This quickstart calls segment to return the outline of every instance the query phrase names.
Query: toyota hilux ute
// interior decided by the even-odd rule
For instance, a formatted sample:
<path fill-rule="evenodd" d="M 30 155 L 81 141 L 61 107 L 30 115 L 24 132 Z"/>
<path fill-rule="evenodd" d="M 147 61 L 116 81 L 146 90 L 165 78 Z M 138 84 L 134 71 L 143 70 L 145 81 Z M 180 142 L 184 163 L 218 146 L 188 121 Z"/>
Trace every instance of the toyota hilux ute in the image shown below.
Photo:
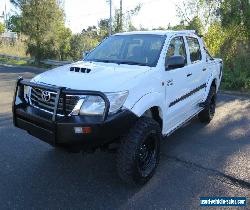
<path fill-rule="evenodd" d="M 116 162 L 118 174 L 125 182 L 138 185 L 146 183 L 153 175 L 158 165 L 160 154 L 160 141 L 197 115 L 202 123 L 210 123 L 215 113 L 217 91 L 221 83 L 223 65 L 222 60 L 213 58 L 209 53 L 200 37 L 192 30 L 186 31 L 152 31 L 119 33 L 111 36 L 100 43 L 97 47 L 87 54 L 82 61 L 59 67 L 36 76 L 30 81 L 19 78 L 17 82 L 13 103 L 13 121 L 15 126 L 25 130 L 30 134 L 56 147 L 61 147 L 79 151 L 94 151 L 98 149 L 115 149 L 117 155 Z"/>

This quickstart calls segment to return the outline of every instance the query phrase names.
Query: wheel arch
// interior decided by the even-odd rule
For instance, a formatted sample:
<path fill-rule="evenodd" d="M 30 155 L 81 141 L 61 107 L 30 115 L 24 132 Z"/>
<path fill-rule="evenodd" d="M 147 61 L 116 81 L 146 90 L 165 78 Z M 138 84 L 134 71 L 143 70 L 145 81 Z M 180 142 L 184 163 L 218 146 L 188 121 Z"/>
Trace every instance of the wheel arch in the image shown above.
<path fill-rule="evenodd" d="M 153 119 L 157 122 L 158 122 L 161 128 L 162 131 L 163 121 L 162 116 L 162 112 L 161 108 L 157 106 L 154 106 L 150 108 L 144 112 L 142 116 L 148 117 Z"/>
<path fill-rule="evenodd" d="M 219 88 L 218 82 L 219 80 L 215 77 L 213 77 L 211 76 L 209 81 L 207 82 L 205 94 L 204 100 L 206 100 L 210 90 L 213 85 L 216 89 L 216 93 L 218 90 L 218 86 Z"/>
<path fill-rule="evenodd" d="M 139 117 L 144 116 L 150 117 L 157 121 L 160 124 L 161 128 L 162 128 L 164 116 L 163 116 L 165 112 L 164 111 L 164 102 L 165 100 L 164 95 L 156 92 L 152 93 L 150 93 L 143 96 L 140 100 L 135 103 L 131 110 L 134 113 Z"/>
<path fill-rule="evenodd" d="M 210 89 L 213 85 L 217 90 L 217 79 L 215 77 L 212 81 L 211 86 L 210 84 Z"/>

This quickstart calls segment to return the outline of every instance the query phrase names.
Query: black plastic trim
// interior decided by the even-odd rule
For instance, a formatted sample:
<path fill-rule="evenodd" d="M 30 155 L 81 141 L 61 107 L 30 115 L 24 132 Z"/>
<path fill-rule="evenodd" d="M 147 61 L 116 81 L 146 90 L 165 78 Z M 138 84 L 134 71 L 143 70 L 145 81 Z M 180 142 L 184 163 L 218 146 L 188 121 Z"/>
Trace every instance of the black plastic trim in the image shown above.
<path fill-rule="evenodd" d="M 135 114 L 128 110 L 122 110 L 115 114 L 109 115 L 105 121 L 102 121 L 100 116 L 70 116 L 62 117 L 58 118 L 57 122 L 52 122 L 48 114 L 29 106 L 25 108 L 17 108 L 15 120 L 16 120 L 16 127 L 23 129 L 33 136 L 54 146 L 58 146 L 63 145 L 73 146 L 77 145 L 83 149 L 96 148 L 111 142 L 113 142 L 121 136 L 127 133 L 137 120 L 138 118 Z M 91 127 L 91 133 L 83 134 L 85 133 L 75 133 L 74 128 L 77 127 Z"/>
<path fill-rule="evenodd" d="M 182 96 L 169 104 L 169 107 L 171 107 L 175 105 L 185 99 L 189 97 L 200 90 L 206 87 L 206 83 L 205 83 L 200 86 L 194 89 L 188 93 Z"/>
<path fill-rule="evenodd" d="M 16 85 L 12 106 L 13 116 L 13 121 L 15 126 L 27 131 L 30 134 L 54 146 L 67 145 L 77 145 L 82 149 L 99 147 L 115 140 L 126 133 L 134 124 L 138 118 L 135 114 L 128 110 L 121 110 L 114 114 L 108 114 L 110 105 L 108 98 L 104 93 L 97 91 L 84 91 L 68 89 L 63 87 L 47 86 L 26 81 L 21 78 L 19 78 Z M 60 97 L 64 97 L 66 94 L 73 95 L 91 95 L 100 96 L 105 102 L 104 116 L 57 116 L 58 105 Z M 57 98 L 56 96 L 53 115 L 33 107 L 28 102 L 24 95 L 24 86 L 30 86 L 57 92 Z M 83 134 L 85 133 L 75 133 L 75 127 L 91 127 L 91 133 Z"/>

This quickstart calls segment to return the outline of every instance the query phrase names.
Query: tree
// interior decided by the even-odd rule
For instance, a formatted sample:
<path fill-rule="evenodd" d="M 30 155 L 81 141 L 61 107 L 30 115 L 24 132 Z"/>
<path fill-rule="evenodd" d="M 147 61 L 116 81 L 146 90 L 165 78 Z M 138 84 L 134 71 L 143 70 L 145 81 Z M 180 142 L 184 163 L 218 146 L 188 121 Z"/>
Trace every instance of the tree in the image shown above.
<path fill-rule="evenodd" d="M 217 20 L 218 16 L 219 12 L 218 14 L 220 4 L 220 0 L 188 0 L 186 1 L 182 1 L 181 3 L 177 4 L 176 3 L 176 7 L 177 15 L 184 24 L 185 25 L 193 26 L 197 27 L 197 25 L 200 30 L 202 28 L 203 30 L 208 28 L 210 24 L 216 20 Z"/>
<path fill-rule="evenodd" d="M 172 26 L 169 24 L 167 29 L 170 30 L 185 30 L 186 28 L 185 24 L 184 26 L 184 21 L 181 21 L 178 25 Z"/>
<path fill-rule="evenodd" d="M 96 26 L 88 26 L 88 27 L 87 29 L 83 29 L 82 31 L 82 35 L 95 39 L 98 39 L 99 38 L 98 34 L 98 30 Z"/>
<path fill-rule="evenodd" d="M 71 50 L 70 51 L 70 57 L 74 60 L 78 60 L 82 58 L 83 56 L 83 52 L 92 50 L 92 49 L 96 47 L 99 42 L 99 40 L 91 37 L 87 34 L 85 33 L 81 33 L 83 34 L 76 34 L 72 35 L 70 43 Z"/>
<path fill-rule="evenodd" d="M 124 31 L 128 31 L 134 28 L 134 27 L 131 20 L 133 16 L 137 15 L 141 9 L 142 5 L 140 4 L 139 4 L 134 8 L 123 13 L 122 6 L 122 1 L 120 1 L 120 9 L 116 9 L 115 12 L 114 19 L 113 17 L 114 22 L 113 27 L 113 31 L 117 33 L 120 32 Z"/>
<path fill-rule="evenodd" d="M 64 15 L 62 10 L 58 5 L 56 0 L 12 0 L 12 3 L 17 6 L 18 6 L 21 11 L 21 31 L 28 37 L 27 41 L 27 45 L 28 49 L 27 52 L 34 56 L 36 63 L 40 63 L 41 59 L 49 57 L 54 58 L 63 57 L 64 55 L 63 50 L 65 50 L 65 36 L 69 36 L 69 30 L 65 29 L 64 22 Z"/>
<path fill-rule="evenodd" d="M 199 34 L 203 34 L 204 32 L 204 27 L 201 20 L 198 16 L 195 16 L 189 23 L 185 28 L 189 30 L 194 30 Z"/>
<path fill-rule="evenodd" d="M 22 10 L 22 8 L 25 2 L 25 0 L 10 0 L 10 1 L 14 6 L 20 8 L 18 9 Z"/>
<path fill-rule="evenodd" d="M 100 41 L 109 36 L 109 19 L 101 19 L 98 23 L 99 33 L 98 31 L 99 35 L 99 41 Z"/>
<path fill-rule="evenodd" d="M 220 56 L 220 51 L 223 44 L 225 40 L 226 36 L 226 35 L 223 28 L 222 27 L 220 22 L 219 21 L 215 21 L 217 22 L 212 23 L 208 29 L 207 33 L 205 34 L 204 39 L 206 46 L 209 50 L 210 53 L 214 56 Z"/>
<path fill-rule="evenodd" d="M 241 24 L 249 28 L 250 26 L 250 4 L 248 0 L 223 0 L 220 9 L 220 13 L 221 17 L 222 25 L 226 27 L 226 26 L 235 25 L 239 25 Z"/>
<path fill-rule="evenodd" d="M 249 59 L 250 53 L 250 4 L 248 0 L 224 0 L 221 4 L 220 10 L 221 20 L 221 24 L 226 32 L 226 38 L 224 44 L 224 49 L 226 53 L 226 60 L 229 65 L 231 70 L 235 70 L 235 65 L 232 63 L 235 57 L 239 57 L 239 56 L 243 57 L 247 56 Z M 248 69 L 249 63 L 245 60 L 240 63 L 246 62 L 246 69 Z M 249 73 L 250 76 L 250 70 Z"/>
<path fill-rule="evenodd" d="M 72 33 L 70 29 L 69 28 L 61 27 L 58 34 L 58 40 L 57 40 L 59 44 L 59 59 L 61 60 L 65 60 L 69 58 L 70 56 L 71 44 L 70 46 L 71 41 Z"/>
<path fill-rule="evenodd" d="M 168 29 L 171 30 L 194 30 L 199 34 L 203 34 L 204 32 L 204 27 L 199 17 L 195 16 L 194 18 L 189 21 L 189 23 L 185 25 L 183 20 L 182 22 L 181 20 L 180 24 L 174 26 L 170 26 L 169 24 Z"/>
<path fill-rule="evenodd" d="M 8 20 L 7 22 L 7 26 L 8 30 L 12 31 L 13 32 L 19 32 L 17 33 L 21 32 L 21 16 L 16 15 L 12 15 Z"/>
<path fill-rule="evenodd" d="M 123 2 L 122 4 L 123 0 L 120 0 L 120 7 L 118 15 L 118 22 L 117 26 L 119 31 L 122 31 L 123 29 Z"/>
<path fill-rule="evenodd" d="M 128 11 L 127 11 L 126 15 L 127 14 L 125 21 L 126 30 L 130 31 L 132 30 L 136 30 L 135 26 L 133 26 L 132 21 L 132 17 L 138 15 L 138 14 L 140 11 L 142 7 L 142 4 L 138 4 L 136 7 Z"/>

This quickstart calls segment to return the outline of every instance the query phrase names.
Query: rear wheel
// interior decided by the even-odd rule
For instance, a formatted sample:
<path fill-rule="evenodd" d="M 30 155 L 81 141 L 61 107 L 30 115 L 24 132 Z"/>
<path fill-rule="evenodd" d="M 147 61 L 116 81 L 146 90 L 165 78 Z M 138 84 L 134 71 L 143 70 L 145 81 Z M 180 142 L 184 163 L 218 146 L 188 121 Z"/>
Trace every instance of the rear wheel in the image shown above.
<path fill-rule="evenodd" d="M 117 169 L 118 173 L 122 180 L 128 183 L 133 185 L 142 184 L 146 183 L 153 175 L 157 167 L 159 161 L 160 151 L 160 147 L 161 133 L 159 124 L 151 118 L 143 117 L 137 121 L 134 127 L 130 130 L 129 134 L 124 138 L 123 138 L 117 154 Z"/>
<path fill-rule="evenodd" d="M 200 121 L 204 123 L 209 123 L 213 118 L 215 113 L 216 105 L 216 88 L 213 86 L 211 86 L 207 99 L 205 109 L 200 112 L 198 116 Z"/>

